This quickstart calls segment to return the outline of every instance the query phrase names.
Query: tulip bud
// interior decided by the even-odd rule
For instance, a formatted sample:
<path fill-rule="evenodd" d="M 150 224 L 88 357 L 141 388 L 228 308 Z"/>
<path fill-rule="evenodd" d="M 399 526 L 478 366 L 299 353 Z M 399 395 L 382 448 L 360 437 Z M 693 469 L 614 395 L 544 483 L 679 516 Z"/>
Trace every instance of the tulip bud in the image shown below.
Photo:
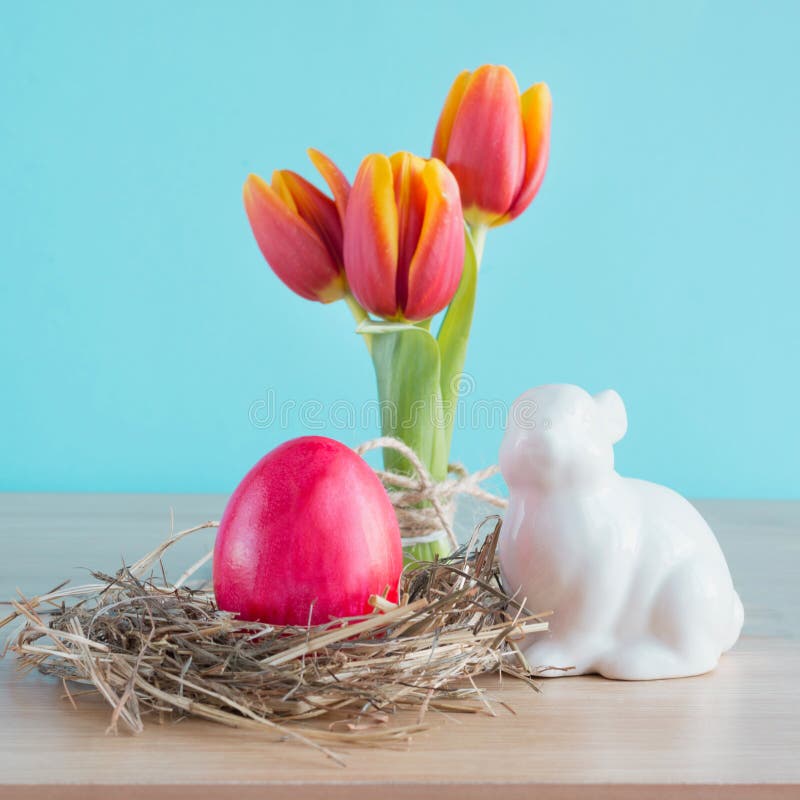
<path fill-rule="evenodd" d="M 340 299 L 346 294 L 347 286 L 344 274 L 342 249 L 343 237 L 342 225 L 349 189 L 347 180 L 334 164 L 321 153 L 311 150 L 308 154 L 327 182 L 334 196 L 333 201 L 298 174 L 288 170 L 274 171 L 271 186 L 256 175 L 249 175 L 244 186 L 244 204 L 254 235 L 263 255 L 277 276 L 294 292 L 307 299 L 327 303 Z"/>
<path fill-rule="evenodd" d="M 458 184 L 449 169 L 438 159 L 425 160 L 404 151 L 389 157 L 379 154 L 368 155 L 362 162 L 349 197 L 344 228 L 344 253 L 347 278 L 352 293 L 366 310 L 385 319 L 417 321 L 428 319 L 449 304 L 458 288 L 464 261 L 464 229 Z"/>
<path fill-rule="evenodd" d="M 549 151 L 551 108 L 551 96 L 546 83 L 535 84 L 520 96 L 518 85 L 513 74 L 506 66 L 483 65 L 474 72 L 464 71 L 457 77 L 444 104 L 433 141 L 432 156 L 444 160 L 459 182 L 466 221 L 472 226 L 498 226 L 513 219 L 524 211 L 534 198 L 544 177 Z"/>

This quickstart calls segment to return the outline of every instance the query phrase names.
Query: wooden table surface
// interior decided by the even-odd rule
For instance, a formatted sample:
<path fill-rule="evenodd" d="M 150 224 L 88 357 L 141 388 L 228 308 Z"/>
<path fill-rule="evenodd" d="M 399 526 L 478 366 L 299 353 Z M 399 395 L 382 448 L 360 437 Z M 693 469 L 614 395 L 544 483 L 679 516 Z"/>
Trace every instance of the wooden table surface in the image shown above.
<path fill-rule="evenodd" d="M 97 697 L 79 697 L 77 711 L 62 697 L 61 685 L 38 674 L 18 675 L 11 655 L 0 663 L 0 798 L 188 798 L 354 798 L 480 798 L 496 790 L 502 798 L 745 798 L 800 798 L 800 502 L 704 501 L 696 503 L 717 532 L 746 608 L 745 636 L 713 674 L 688 679 L 624 684 L 587 676 L 544 680 L 539 695 L 511 680 L 483 679 L 493 701 L 507 703 L 516 714 L 493 702 L 497 715 L 428 716 L 432 728 L 401 750 L 339 749 L 348 764 L 344 768 L 301 746 L 193 720 L 163 725 L 152 722 L 141 736 L 104 734 L 110 711 Z M 0 597 L 12 596 L 16 587 L 31 595 L 48 589 L 67 576 L 82 583 L 87 567 L 115 570 L 123 555 L 130 562 L 165 538 L 172 506 L 177 530 L 219 516 L 225 499 L 218 496 L 121 495 L 0 495 Z M 173 566 L 186 565 L 212 543 L 212 531 L 187 541 Z"/>

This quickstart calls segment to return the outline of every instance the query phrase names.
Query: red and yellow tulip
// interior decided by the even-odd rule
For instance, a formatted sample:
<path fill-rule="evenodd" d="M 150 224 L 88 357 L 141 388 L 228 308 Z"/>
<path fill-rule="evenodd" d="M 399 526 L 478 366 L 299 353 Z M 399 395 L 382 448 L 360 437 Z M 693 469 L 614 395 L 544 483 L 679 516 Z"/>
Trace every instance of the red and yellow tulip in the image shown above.
<path fill-rule="evenodd" d="M 545 174 L 549 151 L 551 111 L 551 96 L 546 84 L 540 83 L 531 87 L 521 95 L 514 75 L 506 66 L 485 65 L 472 72 L 464 71 L 456 79 L 445 102 L 434 137 L 431 155 L 446 162 L 459 183 L 465 218 L 472 227 L 498 226 L 513 219 L 526 209 L 536 195 Z"/>
<path fill-rule="evenodd" d="M 438 159 L 426 160 L 406 152 L 399 152 L 390 157 L 380 154 L 368 155 L 361 164 L 349 197 L 344 228 L 344 259 L 348 282 L 353 295 L 366 310 L 385 319 L 418 321 L 430 318 L 450 303 L 458 287 L 464 260 L 464 229 L 458 184 L 449 169 Z"/>
<path fill-rule="evenodd" d="M 307 299 L 327 303 L 343 298 L 348 290 L 343 267 L 343 221 L 350 187 L 348 181 L 332 161 L 318 151 L 309 150 L 310 157 L 330 188 L 333 200 L 296 173 L 288 170 L 278 170 L 273 173 L 271 185 L 256 175 L 249 175 L 244 186 L 244 204 L 254 235 L 263 255 L 277 276 L 294 292 Z"/>

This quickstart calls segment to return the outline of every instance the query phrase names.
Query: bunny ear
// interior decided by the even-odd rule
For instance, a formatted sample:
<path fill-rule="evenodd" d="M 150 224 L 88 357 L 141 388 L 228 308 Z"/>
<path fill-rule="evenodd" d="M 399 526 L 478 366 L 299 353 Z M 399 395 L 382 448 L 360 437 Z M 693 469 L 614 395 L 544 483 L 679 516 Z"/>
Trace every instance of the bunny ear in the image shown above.
<path fill-rule="evenodd" d="M 614 444 L 621 440 L 627 431 L 627 416 L 623 400 L 617 392 L 611 389 L 607 389 L 593 396 L 600 410 L 600 413 L 611 439 L 611 443 Z"/>

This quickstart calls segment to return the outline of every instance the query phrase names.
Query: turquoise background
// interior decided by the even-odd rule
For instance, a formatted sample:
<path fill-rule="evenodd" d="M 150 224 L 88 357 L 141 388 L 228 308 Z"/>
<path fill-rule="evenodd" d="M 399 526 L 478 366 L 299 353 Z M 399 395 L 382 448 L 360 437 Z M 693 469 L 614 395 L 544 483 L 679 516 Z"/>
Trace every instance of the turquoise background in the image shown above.
<path fill-rule="evenodd" d="M 410 149 L 426 155 L 441 104 L 456 72 L 488 61 L 511 65 L 523 86 L 546 79 L 555 98 L 551 166 L 539 197 L 521 219 L 489 236 L 467 369 L 475 382 L 470 400 L 509 401 L 532 384 L 559 381 L 619 389 L 628 404 L 630 431 L 617 450 L 620 471 L 661 481 L 693 496 L 799 497 L 798 405 L 800 162 L 800 2 L 505 2 L 501 4 L 459 2 L 339 3 L 104 2 L 0 2 L 0 490 L 229 491 L 253 462 L 278 442 L 305 431 L 300 419 L 262 429 L 251 421 L 253 402 L 318 400 L 328 411 L 375 396 L 371 367 L 343 304 L 325 307 L 300 300 L 282 286 L 261 259 L 243 214 L 240 191 L 245 174 L 287 167 L 314 177 L 303 150 L 311 144 L 329 153 L 352 178 L 364 153 Z M 475 469 L 495 460 L 501 432 L 496 425 L 456 432 L 454 455 Z M 375 430 L 342 430 L 321 430 L 354 444 Z"/>

